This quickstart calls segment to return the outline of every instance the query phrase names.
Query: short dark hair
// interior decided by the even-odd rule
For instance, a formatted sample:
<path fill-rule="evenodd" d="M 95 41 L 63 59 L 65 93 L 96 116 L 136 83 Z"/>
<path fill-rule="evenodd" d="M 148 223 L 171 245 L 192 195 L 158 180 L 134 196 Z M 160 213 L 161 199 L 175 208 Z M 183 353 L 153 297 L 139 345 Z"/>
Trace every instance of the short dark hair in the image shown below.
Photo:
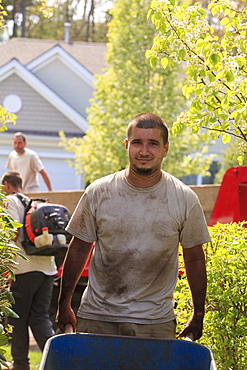
<path fill-rule="evenodd" d="M 127 138 L 129 139 L 131 135 L 133 127 L 148 129 L 153 128 L 157 129 L 156 128 L 161 130 L 162 135 L 164 144 L 168 143 L 168 128 L 165 122 L 158 116 L 154 114 L 150 113 L 141 113 L 133 118 L 130 122 L 127 129 Z"/>
<path fill-rule="evenodd" d="M 23 141 L 26 142 L 26 138 L 24 134 L 21 132 L 16 132 L 13 137 L 13 139 L 16 137 L 22 137 Z"/>
<path fill-rule="evenodd" d="M 21 187 L 22 189 L 22 180 L 21 176 L 18 172 L 14 172 L 10 171 L 11 172 L 7 172 L 2 176 L 1 180 L 1 184 L 4 184 L 5 181 L 9 183 L 14 188 Z"/>

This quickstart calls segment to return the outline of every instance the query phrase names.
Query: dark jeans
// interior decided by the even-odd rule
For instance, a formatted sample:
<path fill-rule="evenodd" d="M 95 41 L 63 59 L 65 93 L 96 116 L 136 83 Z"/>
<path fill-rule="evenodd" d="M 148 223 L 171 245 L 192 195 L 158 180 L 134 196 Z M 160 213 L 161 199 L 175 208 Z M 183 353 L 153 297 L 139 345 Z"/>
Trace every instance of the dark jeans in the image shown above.
<path fill-rule="evenodd" d="M 14 369 L 19 370 L 30 370 L 28 357 L 29 347 L 29 338 L 28 327 L 31 327 L 34 338 L 42 351 L 47 340 L 47 339 L 54 335 L 54 333 L 48 312 L 52 295 L 53 283 L 53 276 L 48 276 L 41 272 L 36 271 L 22 274 L 16 275 L 16 281 L 12 282 L 11 288 L 15 301 L 12 308 L 19 316 L 18 320 L 9 316 L 8 320 L 9 324 L 13 325 L 14 329 L 12 334 L 11 349 L 14 365 Z"/>

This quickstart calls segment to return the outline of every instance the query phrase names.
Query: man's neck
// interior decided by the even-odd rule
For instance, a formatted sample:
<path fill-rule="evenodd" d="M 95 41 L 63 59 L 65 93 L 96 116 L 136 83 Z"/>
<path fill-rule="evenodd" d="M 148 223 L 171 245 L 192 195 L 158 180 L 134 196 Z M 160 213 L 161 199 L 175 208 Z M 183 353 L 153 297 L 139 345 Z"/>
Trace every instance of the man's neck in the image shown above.
<path fill-rule="evenodd" d="M 22 188 L 15 188 L 14 192 L 17 193 L 22 193 Z"/>
<path fill-rule="evenodd" d="M 25 153 L 25 149 L 24 149 L 20 152 L 16 151 L 17 155 L 21 156 L 22 155 Z"/>
<path fill-rule="evenodd" d="M 128 168 L 126 171 L 126 178 L 128 182 L 132 185 L 136 187 L 144 188 L 148 188 L 153 186 L 158 183 L 162 175 L 162 174 L 161 170 L 149 175 L 139 174 Z"/>
<path fill-rule="evenodd" d="M 6 195 L 10 195 L 16 193 L 22 193 L 22 189 L 18 187 L 17 188 L 9 187 L 11 188 L 6 189 Z"/>

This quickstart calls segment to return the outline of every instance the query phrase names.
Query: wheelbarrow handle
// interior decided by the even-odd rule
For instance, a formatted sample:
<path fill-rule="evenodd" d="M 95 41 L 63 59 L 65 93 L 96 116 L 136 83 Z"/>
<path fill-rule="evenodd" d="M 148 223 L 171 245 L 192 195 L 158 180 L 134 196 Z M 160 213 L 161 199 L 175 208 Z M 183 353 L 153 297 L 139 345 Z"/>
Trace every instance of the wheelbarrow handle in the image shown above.
<path fill-rule="evenodd" d="M 74 333 L 73 332 L 73 328 L 71 324 L 69 323 L 68 322 L 65 326 L 65 333 L 68 334 Z M 193 341 L 194 339 L 194 334 L 191 332 L 190 332 L 186 334 L 185 339 L 185 340 L 189 341 Z"/>
<path fill-rule="evenodd" d="M 69 334 L 73 333 L 73 328 L 71 324 L 70 323 L 66 323 L 68 324 L 65 324 L 64 330 L 65 334 Z"/>
<path fill-rule="evenodd" d="M 185 340 L 189 341 L 193 341 L 194 339 L 194 334 L 191 332 L 190 332 L 186 334 L 185 339 Z"/>

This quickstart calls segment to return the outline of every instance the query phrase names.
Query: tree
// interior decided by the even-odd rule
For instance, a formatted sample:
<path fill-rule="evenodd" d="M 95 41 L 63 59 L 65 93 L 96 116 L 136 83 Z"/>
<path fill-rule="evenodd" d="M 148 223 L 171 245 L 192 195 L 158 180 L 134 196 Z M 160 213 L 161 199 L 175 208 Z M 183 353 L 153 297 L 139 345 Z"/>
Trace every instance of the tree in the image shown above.
<path fill-rule="evenodd" d="M 15 0 L 10 6 L 8 0 L 3 0 L 4 7 L 8 9 L 8 14 L 4 15 L 8 21 L 12 21 L 13 25 L 13 37 L 20 37 L 55 39 L 59 40 L 64 39 L 64 22 L 71 22 L 70 36 L 70 40 L 93 41 L 97 41 L 106 42 L 107 20 L 107 16 L 105 22 L 99 23 L 95 23 L 95 13 L 103 0 L 53 0 L 52 7 L 47 5 L 45 0 Z"/>
<path fill-rule="evenodd" d="M 45 18 L 51 15 L 52 11 L 50 7 L 46 4 L 46 0 L 15 0 L 11 3 L 7 0 L 2 0 L 2 4 L 5 9 L 5 13 L 4 16 L 5 22 L 12 21 L 13 26 L 12 33 L 12 37 L 26 37 L 28 32 L 29 28 L 36 24 L 40 19 Z"/>
<path fill-rule="evenodd" d="M 40 16 L 40 20 L 36 23 L 33 23 L 31 19 L 28 26 L 27 37 L 62 40 L 64 37 L 64 23 L 68 21 L 71 25 L 70 30 L 70 41 L 103 42 L 107 42 L 106 32 L 107 34 L 107 25 L 109 18 L 106 13 L 105 21 L 100 22 L 96 22 L 95 18 L 95 14 L 100 3 L 94 0 L 90 4 L 85 1 L 78 1 L 75 5 L 74 1 L 67 2 L 65 3 L 60 0 L 53 3 L 53 15 L 49 17 Z"/>
<path fill-rule="evenodd" d="M 7 14 L 6 11 L 2 5 L 2 0 L 0 0 L 0 28 L 4 27 L 4 18 L 6 15 Z"/>
<path fill-rule="evenodd" d="M 158 1 L 153 0 L 148 15 L 159 30 L 159 34 L 154 38 L 152 48 L 146 54 L 154 67 L 159 60 L 164 68 L 186 62 L 185 72 L 187 79 L 183 84 L 182 90 L 190 105 L 188 110 L 181 113 L 173 124 L 173 133 L 177 134 L 189 127 L 193 133 L 204 132 L 203 137 L 206 141 L 210 136 L 213 140 L 218 136 L 222 137 L 223 143 L 229 143 L 232 137 L 239 138 L 243 144 L 241 150 L 237 152 L 238 162 L 242 165 L 247 146 L 247 100 L 246 96 L 247 80 L 247 45 L 246 41 L 247 27 L 247 9 L 245 1 L 215 0 L 209 1 L 206 11 L 199 3 L 192 6 L 181 5 L 175 0 Z M 213 18 L 219 20 L 215 28 L 209 25 L 208 18 Z M 220 29 L 220 37 L 215 33 Z"/>
<path fill-rule="evenodd" d="M 247 153 L 244 152 L 243 147 L 243 141 L 239 139 L 233 139 L 225 148 L 222 153 L 221 166 L 215 177 L 214 182 L 216 184 L 220 184 L 226 171 L 230 168 L 235 166 L 239 166 L 239 163 L 236 156 L 234 157 L 233 158 L 232 153 L 237 153 L 235 152 L 241 153 L 244 157 L 244 163 L 246 163 L 247 157 Z"/>
<path fill-rule="evenodd" d="M 146 0 L 118 0 L 114 5 L 111 11 L 112 19 L 109 25 L 108 39 L 109 38 L 107 58 L 108 68 L 104 74 L 97 76 L 96 89 L 88 114 L 89 129 L 85 137 L 80 139 L 75 138 L 67 140 L 65 136 L 61 135 L 62 141 L 61 145 L 67 150 L 75 153 L 74 167 L 81 173 L 86 173 L 86 180 L 90 182 L 111 172 L 126 168 L 127 160 L 124 145 L 127 123 L 136 115 L 143 112 L 151 112 L 162 116 L 169 126 L 173 118 L 184 106 L 184 99 L 181 93 L 181 83 L 182 75 L 177 67 L 172 67 L 165 71 L 162 67 L 153 70 L 145 57 L 145 52 L 149 46 L 155 33 L 155 29 L 152 23 L 147 20 L 146 16 L 150 2 Z M 175 175 L 180 177 L 187 174 L 205 174 L 210 162 L 211 158 L 204 159 L 202 154 L 194 154 L 201 146 L 201 138 L 193 136 L 187 131 L 175 139 L 170 136 L 170 153 L 165 162 L 165 168 Z"/>

